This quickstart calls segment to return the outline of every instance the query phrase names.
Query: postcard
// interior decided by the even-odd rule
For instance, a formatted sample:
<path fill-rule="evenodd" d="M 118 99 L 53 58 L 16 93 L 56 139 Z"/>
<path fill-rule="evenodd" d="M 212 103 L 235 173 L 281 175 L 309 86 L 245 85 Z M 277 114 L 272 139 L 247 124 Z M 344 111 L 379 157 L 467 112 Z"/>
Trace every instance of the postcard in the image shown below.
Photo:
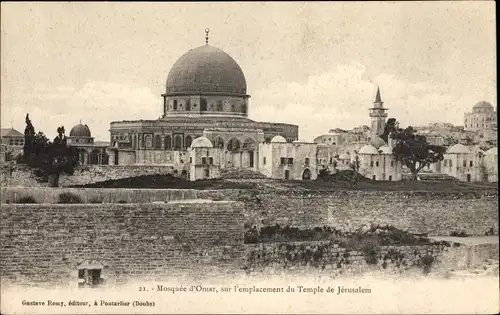
<path fill-rule="evenodd" d="M 424 2 L 265 2 L 1 2 L 0 281 L 0 310 L 2 314 L 369 314 L 478 314 L 499 312 L 499 251 L 496 36 L 494 1 Z"/>

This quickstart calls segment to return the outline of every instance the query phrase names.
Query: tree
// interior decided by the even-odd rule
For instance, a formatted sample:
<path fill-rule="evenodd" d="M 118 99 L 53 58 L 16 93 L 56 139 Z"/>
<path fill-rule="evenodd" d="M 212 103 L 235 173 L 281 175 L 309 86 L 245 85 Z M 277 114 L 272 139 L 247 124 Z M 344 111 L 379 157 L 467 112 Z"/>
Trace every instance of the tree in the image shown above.
<path fill-rule="evenodd" d="M 386 123 L 384 129 L 384 131 L 382 135 L 380 135 L 380 139 L 381 137 L 387 144 L 390 135 L 391 133 L 396 132 L 399 130 L 399 124 L 396 120 L 395 118 L 389 118 Z"/>
<path fill-rule="evenodd" d="M 442 146 L 434 145 L 429 144 L 426 139 L 425 136 L 416 134 L 414 129 L 410 126 L 403 130 L 400 129 L 390 134 L 395 143 L 393 150 L 393 153 L 397 160 L 401 161 L 411 171 L 413 180 L 417 180 L 417 175 L 422 168 L 429 164 L 435 163 L 443 160 L 446 148 Z"/>
<path fill-rule="evenodd" d="M 67 146 L 64 127 L 57 127 L 58 136 L 52 142 L 41 132 L 35 134 L 35 130 L 30 120 L 28 114 L 26 117 L 25 142 L 22 161 L 28 166 L 35 169 L 37 175 L 44 179 L 49 179 L 49 186 L 58 186 L 59 175 L 63 173 L 72 175 L 76 167 L 79 163 L 79 156 L 80 150 L 73 147 Z"/>
<path fill-rule="evenodd" d="M 359 181 L 359 171 L 360 163 L 358 153 L 359 152 L 355 151 L 355 158 L 353 162 L 349 164 L 350 168 L 353 170 L 353 174 L 352 183 L 351 181 L 352 188 L 356 188 Z"/>

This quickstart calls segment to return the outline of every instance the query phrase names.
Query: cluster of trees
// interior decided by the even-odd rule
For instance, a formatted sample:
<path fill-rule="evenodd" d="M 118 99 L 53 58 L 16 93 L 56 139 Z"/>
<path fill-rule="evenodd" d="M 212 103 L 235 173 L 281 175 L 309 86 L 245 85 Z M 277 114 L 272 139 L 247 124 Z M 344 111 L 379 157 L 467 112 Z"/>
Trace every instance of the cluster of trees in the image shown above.
<path fill-rule="evenodd" d="M 35 133 L 35 129 L 29 118 L 29 114 L 27 114 L 26 119 L 25 138 L 22 157 L 20 162 L 25 164 L 30 167 L 35 169 L 35 174 L 44 181 L 48 180 L 50 186 L 58 186 L 59 175 L 63 173 L 72 175 L 79 162 L 80 151 L 76 148 L 67 145 L 64 127 L 57 127 L 57 135 L 52 142 L 47 138 L 43 132 Z"/>

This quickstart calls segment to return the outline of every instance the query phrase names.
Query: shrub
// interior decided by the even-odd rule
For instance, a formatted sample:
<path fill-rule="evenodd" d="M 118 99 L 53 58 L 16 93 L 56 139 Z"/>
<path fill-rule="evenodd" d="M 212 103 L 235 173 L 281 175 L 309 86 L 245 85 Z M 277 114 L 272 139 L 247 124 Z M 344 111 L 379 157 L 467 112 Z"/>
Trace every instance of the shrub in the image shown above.
<path fill-rule="evenodd" d="M 59 195 L 59 199 L 58 203 L 61 204 L 76 204 L 83 203 L 81 197 L 75 194 L 68 192 L 64 192 Z"/>
<path fill-rule="evenodd" d="M 470 236 L 464 231 L 459 231 L 461 232 L 456 231 L 452 231 L 450 234 L 450 236 L 457 237 L 465 237 Z"/>
<path fill-rule="evenodd" d="M 36 204 L 37 202 L 35 198 L 31 196 L 23 196 L 16 200 L 15 203 L 20 204 Z"/>
<path fill-rule="evenodd" d="M 90 198 L 89 203 L 94 204 L 104 203 L 102 202 L 104 201 L 100 199 L 95 197 L 91 199 Z"/>
<path fill-rule="evenodd" d="M 431 268 L 433 263 L 434 263 L 434 257 L 431 255 L 427 254 L 421 258 L 420 263 L 423 268 L 424 275 L 430 273 Z"/>
<path fill-rule="evenodd" d="M 373 265 L 377 264 L 378 260 L 378 255 L 379 253 L 378 248 L 375 243 L 369 242 L 363 246 L 362 251 L 365 257 L 365 260 L 367 264 Z"/>
<path fill-rule="evenodd" d="M 495 231 L 493 227 L 491 228 L 490 229 L 486 231 L 485 236 L 491 236 L 495 235 Z"/>

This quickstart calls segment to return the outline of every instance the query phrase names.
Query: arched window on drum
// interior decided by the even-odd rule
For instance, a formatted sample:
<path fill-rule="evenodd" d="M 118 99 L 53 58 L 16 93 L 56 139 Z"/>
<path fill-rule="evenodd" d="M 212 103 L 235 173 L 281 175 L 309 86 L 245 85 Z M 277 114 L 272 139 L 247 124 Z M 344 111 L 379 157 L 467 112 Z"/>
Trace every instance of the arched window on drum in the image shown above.
<path fill-rule="evenodd" d="M 152 148 L 152 136 L 150 135 L 146 135 L 145 138 L 145 147 L 148 148 Z"/>
<path fill-rule="evenodd" d="M 167 150 L 171 150 L 172 148 L 172 137 L 168 135 L 166 137 L 165 135 L 164 144 L 164 149 Z"/>
<path fill-rule="evenodd" d="M 161 137 L 160 135 L 156 135 L 155 137 L 154 148 L 157 149 L 161 149 L 162 142 Z"/>

